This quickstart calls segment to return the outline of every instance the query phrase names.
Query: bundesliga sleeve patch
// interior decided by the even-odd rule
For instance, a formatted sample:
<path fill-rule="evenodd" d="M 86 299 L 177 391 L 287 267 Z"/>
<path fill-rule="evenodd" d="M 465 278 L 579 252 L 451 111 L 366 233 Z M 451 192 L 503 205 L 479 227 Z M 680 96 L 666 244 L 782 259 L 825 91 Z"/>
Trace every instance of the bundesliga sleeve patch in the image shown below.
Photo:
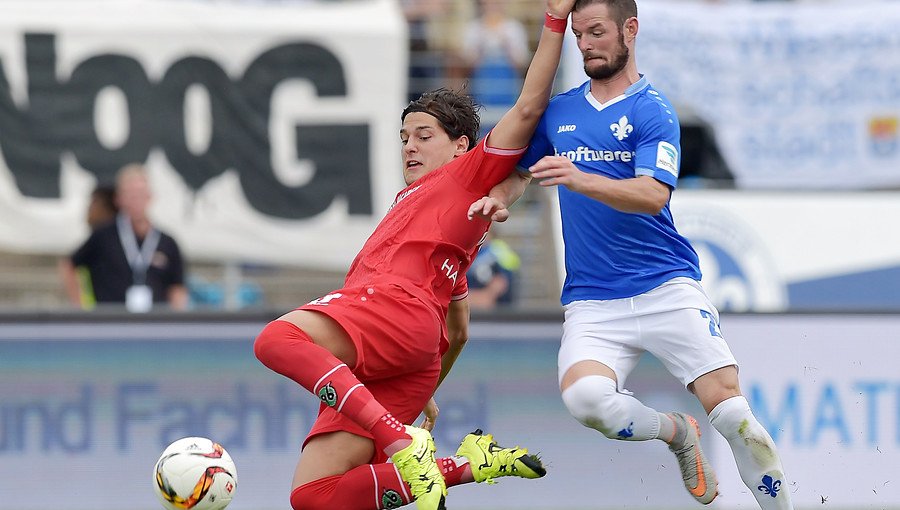
<path fill-rule="evenodd" d="M 658 144 L 656 166 L 660 169 L 667 171 L 677 178 L 678 175 L 678 150 L 671 144 L 661 140 Z"/>

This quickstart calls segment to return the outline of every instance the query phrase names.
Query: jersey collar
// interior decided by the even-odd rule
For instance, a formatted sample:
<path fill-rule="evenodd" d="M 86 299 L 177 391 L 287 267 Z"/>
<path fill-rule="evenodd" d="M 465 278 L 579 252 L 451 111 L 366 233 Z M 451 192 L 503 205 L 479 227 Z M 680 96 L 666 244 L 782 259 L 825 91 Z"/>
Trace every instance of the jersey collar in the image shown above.
<path fill-rule="evenodd" d="M 586 99 L 596 110 L 600 111 L 633 95 L 641 91 L 645 88 L 649 86 L 649 82 L 644 75 L 640 75 L 640 79 L 626 89 L 624 93 L 604 103 L 599 102 L 590 92 L 590 80 L 584 83 L 582 91 Z"/>

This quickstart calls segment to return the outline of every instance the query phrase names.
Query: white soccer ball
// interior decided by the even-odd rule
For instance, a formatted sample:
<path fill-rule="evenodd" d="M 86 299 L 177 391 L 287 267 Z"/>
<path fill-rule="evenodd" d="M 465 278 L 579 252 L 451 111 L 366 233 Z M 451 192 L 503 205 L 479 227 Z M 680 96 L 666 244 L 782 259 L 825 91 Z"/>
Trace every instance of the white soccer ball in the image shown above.
<path fill-rule="evenodd" d="M 173 442 L 163 452 L 155 465 L 153 487 L 163 506 L 170 510 L 222 510 L 232 501 L 237 485 L 237 476 L 236 467 L 230 456 L 221 445 L 209 439 L 200 437 L 186 437 Z"/>

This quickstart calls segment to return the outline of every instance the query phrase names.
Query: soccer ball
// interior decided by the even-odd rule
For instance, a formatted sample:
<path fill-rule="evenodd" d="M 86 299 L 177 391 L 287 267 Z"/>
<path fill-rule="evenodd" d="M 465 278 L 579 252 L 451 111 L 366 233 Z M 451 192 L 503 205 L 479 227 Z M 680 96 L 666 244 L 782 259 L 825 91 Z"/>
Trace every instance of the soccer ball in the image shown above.
<path fill-rule="evenodd" d="M 222 510 L 231 502 L 237 486 L 237 478 L 236 467 L 230 456 L 221 445 L 209 439 L 200 437 L 186 437 L 173 442 L 163 452 L 155 466 L 153 486 L 163 506 L 170 510 Z"/>

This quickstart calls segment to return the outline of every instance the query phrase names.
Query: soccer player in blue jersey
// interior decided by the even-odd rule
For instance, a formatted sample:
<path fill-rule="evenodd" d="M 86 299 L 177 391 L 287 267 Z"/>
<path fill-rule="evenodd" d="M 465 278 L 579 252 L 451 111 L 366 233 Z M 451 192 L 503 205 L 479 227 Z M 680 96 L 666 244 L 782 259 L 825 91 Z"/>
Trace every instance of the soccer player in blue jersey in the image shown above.
<path fill-rule="evenodd" d="M 692 417 L 678 412 L 661 413 L 646 406 L 623 389 L 623 384 L 645 350 L 651 353 L 700 400 L 712 424 L 730 443 L 741 477 L 764 510 L 793 508 L 782 465 L 771 437 L 753 415 L 747 400 L 741 394 L 735 360 L 719 329 L 719 314 L 700 285 L 699 259 L 688 241 L 677 232 L 668 205 L 679 174 L 679 123 L 671 103 L 637 71 L 633 50 L 639 26 L 635 0 L 577 0 L 572 15 L 572 26 L 589 81 L 552 99 L 519 166 L 527 171 L 504 181 L 469 209 L 470 216 L 480 215 L 501 221 L 509 215 L 505 205 L 520 197 L 532 176 L 543 186 L 557 186 L 561 213 L 567 274 L 560 299 L 567 310 L 559 355 L 559 384 L 565 405 L 578 421 L 612 439 L 631 441 L 661 439 L 677 457 L 686 488 L 697 501 L 708 505 L 717 495 L 717 479 L 700 447 L 698 423 Z"/>

